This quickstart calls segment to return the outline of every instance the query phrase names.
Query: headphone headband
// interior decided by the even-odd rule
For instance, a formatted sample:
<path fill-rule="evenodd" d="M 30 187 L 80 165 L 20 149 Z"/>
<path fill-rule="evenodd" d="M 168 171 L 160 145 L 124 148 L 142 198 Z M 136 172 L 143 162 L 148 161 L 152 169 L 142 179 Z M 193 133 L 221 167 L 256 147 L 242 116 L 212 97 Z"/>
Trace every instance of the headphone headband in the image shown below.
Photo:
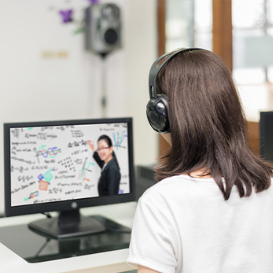
<path fill-rule="evenodd" d="M 157 76 L 161 69 L 165 64 L 167 62 L 172 58 L 178 54 L 182 52 L 197 50 L 201 50 L 201 48 L 179 48 L 170 53 L 166 53 L 159 57 L 152 65 L 150 69 L 149 78 L 149 91 L 150 99 L 155 98 L 157 97 L 156 84 Z M 159 66 L 158 64 L 165 58 L 165 59 Z"/>

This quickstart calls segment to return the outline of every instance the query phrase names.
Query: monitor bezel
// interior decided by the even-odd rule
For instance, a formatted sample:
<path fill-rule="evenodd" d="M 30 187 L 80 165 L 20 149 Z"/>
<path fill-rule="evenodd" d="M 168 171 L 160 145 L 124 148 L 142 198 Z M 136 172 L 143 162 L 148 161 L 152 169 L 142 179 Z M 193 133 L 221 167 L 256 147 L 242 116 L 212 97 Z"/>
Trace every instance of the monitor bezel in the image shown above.
<path fill-rule="evenodd" d="M 87 119 L 68 120 L 48 121 L 4 123 L 4 175 L 5 209 L 5 216 L 15 216 L 58 211 L 57 212 L 76 209 L 122 203 L 135 201 L 135 175 L 134 166 L 133 143 L 133 119 L 130 117 L 126 117 L 122 118 L 109 118 Z M 55 126 L 84 125 L 93 124 L 104 124 L 107 123 L 128 123 L 128 153 L 130 193 L 122 194 L 79 199 L 68 200 L 46 203 L 42 203 L 27 205 L 15 206 L 11 206 L 11 165 L 10 128 L 34 127 Z"/>
<path fill-rule="evenodd" d="M 268 158 L 267 148 L 265 146 L 267 141 L 265 139 L 267 127 L 267 119 L 269 118 L 273 120 L 273 111 L 260 111 L 259 130 L 259 153 L 261 158 L 266 161 L 270 164 L 273 164 L 273 160 Z"/>

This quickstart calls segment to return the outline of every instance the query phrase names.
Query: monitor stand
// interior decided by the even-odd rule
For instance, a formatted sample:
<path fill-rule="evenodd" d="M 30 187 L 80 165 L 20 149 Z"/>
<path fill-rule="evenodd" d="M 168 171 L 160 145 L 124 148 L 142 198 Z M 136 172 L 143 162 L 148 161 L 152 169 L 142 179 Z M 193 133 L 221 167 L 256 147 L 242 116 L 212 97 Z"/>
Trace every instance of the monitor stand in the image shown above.
<path fill-rule="evenodd" d="M 36 233 L 45 237 L 60 240 L 64 239 L 80 237 L 102 232 L 106 231 L 106 227 L 102 223 L 96 219 L 89 216 L 82 216 L 79 211 L 79 209 L 74 209 L 76 210 L 63 211 L 59 213 L 59 217 L 49 218 L 43 219 L 29 223 L 29 228 Z"/>
<path fill-rule="evenodd" d="M 58 240 L 50 238 L 37 234 L 37 230 L 33 231 L 29 229 L 28 225 L 24 224 L 5 226 L 0 226 L 0 242 L 12 251 L 29 263 L 38 263 L 85 255 L 100 253 L 124 249 L 128 249 L 131 236 L 131 229 L 101 215 L 93 215 L 91 216 L 107 228 L 105 232 L 96 233 L 86 236 L 77 237 Z"/>

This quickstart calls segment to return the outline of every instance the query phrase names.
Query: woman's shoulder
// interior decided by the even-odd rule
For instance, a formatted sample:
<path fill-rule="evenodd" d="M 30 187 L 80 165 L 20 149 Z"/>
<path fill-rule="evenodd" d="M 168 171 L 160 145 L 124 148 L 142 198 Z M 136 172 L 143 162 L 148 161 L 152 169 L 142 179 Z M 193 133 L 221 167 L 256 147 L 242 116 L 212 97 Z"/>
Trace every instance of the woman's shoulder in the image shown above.
<path fill-rule="evenodd" d="M 208 184 L 213 184 L 214 182 L 213 178 L 208 179 L 208 178 L 204 179 L 191 177 L 187 175 L 175 175 L 177 176 L 172 176 L 164 179 L 158 182 L 147 190 L 147 193 L 152 192 L 168 191 L 168 189 L 174 190 L 174 188 L 181 189 L 185 188 L 188 189 L 192 187 L 196 187 L 203 183 Z"/>
<path fill-rule="evenodd" d="M 197 200 L 206 199 L 204 200 L 214 197 L 222 198 L 219 188 L 213 178 L 196 178 L 185 175 L 179 175 L 175 176 L 169 177 L 158 182 L 146 190 L 142 196 L 143 201 L 151 202 L 155 199 L 157 203 L 160 200 L 170 200 L 175 199 L 184 202 L 190 200 L 199 199 Z M 273 178 L 271 178 L 271 185 L 268 189 L 260 193 L 256 193 L 253 189 L 252 196 L 256 195 L 260 196 L 265 195 L 273 196 Z M 236 197 L 238 194 L 238 190 L 236 186 L 233 186 L 232 192 L 236 193 Z"/>
<path fill-rule="evenodd" d="M 217 195 L 221 196 L 219 193 L 219 189 L 216 184 L 213 178 L 195 178 L 185 175 L 178 175 L 176 176 L 168 177 L 158 182 L 154 185 L 147 189 L 141 197 L 142 202 L 149 204 L 166 203 L 166 204 L 175 203 L 182 205 L 194 201 L 192 200 L 206 199 L 210 198 L 216 194 Z"/>
<path fill-rule="evenodd" d="M 144 214 L 146 210 L 147 211 L 152 211 L 154 215 L 164 215 L 168 218 L 172 215 L 168 212 L 174 208 L 177 208 L 177 206 L 184 206 L 182 207 L 188 206 L 189 200 L 193 194 L 192 192 L 194 191 L 191 187 L 192 182 L 188 179 L 182 175 L 177 176 L 173 176 L 162 180 L 158 182 L 154 185 L 147 189 L 143 194 L 138 201 L 138 205 L 140 209 Z"/>
<path fill-rule="evenodd" d="M 109 160 L 106 166 L 109 166 L 107 167 L 112 166 L 116 166 L 116 162 L 115 162 L 114 158 L 113 158 Z"/>
<path fill-rule="evenodd" d="M 152 186 L 146 190 L 142 196 L 144 199 L 148 199 L 152 198 L 159 197 L 165 198 L 170 195 L 173 195 L 178 192 L 181 196 L 187 192 L 189 191 L 192 186 L 192 179 L 188 179 L 188 177 L 183 175 L 179 175 L 175 176 L 169 177 L 157 182 Z"/>
<path fill-rule="evenodd" d="M 113 172 L 113 170 L 117 172 L 120 172 L 117 163 L 116 163 L 114 158 L 112 158 L 107 164 L 105 167 L 106 171 L 107 170 L 111 169 Z"/>

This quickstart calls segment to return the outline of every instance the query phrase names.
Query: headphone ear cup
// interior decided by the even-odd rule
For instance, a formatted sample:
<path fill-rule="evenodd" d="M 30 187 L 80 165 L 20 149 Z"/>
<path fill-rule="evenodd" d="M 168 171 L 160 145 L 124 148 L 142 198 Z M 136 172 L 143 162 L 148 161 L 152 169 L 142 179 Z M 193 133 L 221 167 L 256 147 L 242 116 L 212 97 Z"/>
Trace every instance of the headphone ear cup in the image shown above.
<path fill-rule="evenodd" d="M 170 128 L 168 114 L 168 108 L 169 110 L 167 99 L 164 95 L 159 95 L 157 96 L 159 97 L 150 99 L 146 107 L 146 113 L 148 121 L 152 128 L 156 131 L 160 133 L 170 133 Z"/>

